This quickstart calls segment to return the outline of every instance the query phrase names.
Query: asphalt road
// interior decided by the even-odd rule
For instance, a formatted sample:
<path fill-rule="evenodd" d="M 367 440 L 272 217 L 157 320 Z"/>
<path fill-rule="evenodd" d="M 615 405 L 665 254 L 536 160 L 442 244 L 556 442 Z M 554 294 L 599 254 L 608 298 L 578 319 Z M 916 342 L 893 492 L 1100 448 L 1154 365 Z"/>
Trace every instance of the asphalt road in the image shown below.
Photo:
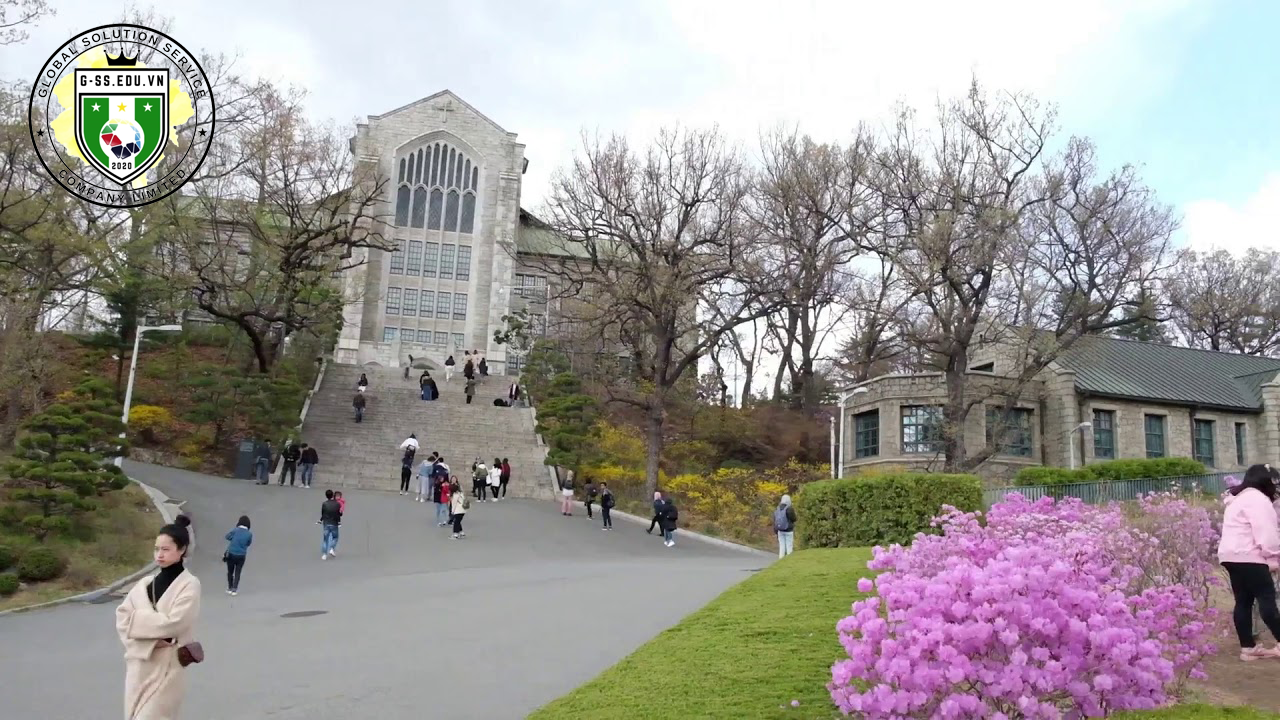
<path fill-rule="evenodd" d="M 516 500 L 474 505 L 465 522 L 466 539 L 451 540 L 447 531 L 434 525 L 434 506 L 389 493 L 349 492 L 337 559 L 320 561 L 319 505 L 323 499 L 323 475 L 312 490 L 267 486 L 128 462 L 128 473 L 181 501 L 194 518 L 198 543 L 188 567 L 201 579 L 205 593 L 197 634 L 206 649 L 207 662 L 189 669 L 184 720 L 302 720 L 429 717 L 486 719 L 517 718 L 581 684 L 769 561 L 686 538 L 670 549 L 636 525 L 617 518 L 610 533 L 580 513 L 566 519 L 554 503 Z M 123 653 L 114 631 L 115 598 L 100 605 L 70 605 L 0 618 L 0 715 L 7 720 L 104 720 L 121 716 Z M 254 538 L 237 597 L 226 596 L 223 536 L 243 512 L 252 518 Z"/>

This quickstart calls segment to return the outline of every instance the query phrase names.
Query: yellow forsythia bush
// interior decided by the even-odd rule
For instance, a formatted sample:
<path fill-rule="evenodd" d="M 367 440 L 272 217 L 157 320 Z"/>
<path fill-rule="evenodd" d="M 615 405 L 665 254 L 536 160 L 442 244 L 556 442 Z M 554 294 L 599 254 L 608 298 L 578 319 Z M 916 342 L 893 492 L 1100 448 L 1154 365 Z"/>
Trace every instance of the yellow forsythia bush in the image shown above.
<path fill-rule="evenodd" d="M 149 441 L 154 442 L 158 434 L 167 433 L 172 427 L 174 422 L 171 412 L 166 408 L 149 405 L 140 405 L 130 408 L 128 426 L 140 434 Z"/>

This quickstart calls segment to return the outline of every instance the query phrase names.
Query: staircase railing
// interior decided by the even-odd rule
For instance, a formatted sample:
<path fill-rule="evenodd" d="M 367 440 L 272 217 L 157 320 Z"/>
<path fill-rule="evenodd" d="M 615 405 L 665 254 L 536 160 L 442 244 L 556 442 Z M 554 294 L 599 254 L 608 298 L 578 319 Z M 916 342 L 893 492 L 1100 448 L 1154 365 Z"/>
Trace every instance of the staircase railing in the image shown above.
<path fill-rule="evenodd" d="M 313 398 L 321 386 L 329 359 L 323 355 L 320 359 L 320 366 L 315 380 L 304 401 L 299 417 L 299 421 L 293 429 L 289 440 L 299 439 Z M 276 471 L 272 479 L 278 482 L 283 481 L 284 465 L 283 461 L 276 464 Z M 283 443 L 280 450 L 284 449 Z"/>

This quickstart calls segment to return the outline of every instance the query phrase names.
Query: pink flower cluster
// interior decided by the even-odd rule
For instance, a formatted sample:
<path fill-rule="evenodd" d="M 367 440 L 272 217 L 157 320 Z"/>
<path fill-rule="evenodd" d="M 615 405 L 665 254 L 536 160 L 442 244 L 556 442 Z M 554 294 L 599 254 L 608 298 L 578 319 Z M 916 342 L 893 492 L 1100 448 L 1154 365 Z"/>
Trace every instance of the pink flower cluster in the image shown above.
<path fill-rule="evenodd" d="M 1207 590 L 1218 581 L 1208 512 L 1171 494 L 1144 497 L 1137 508 L 1088 506 L 1076 499 L 1028 501 L 1015 493 L 983 515 L 947 509 L 935 522 L 942 534 L 917 536 L 910 547 L 877 548 L 869 568 L 883 571 L 876 580 L 861 579 L 859 591 L 879 594 L 854 603 L 851 614 L 836 626 L 848 657 L 832 666 L 831 697 L 841 712 L 868 718 L 1097 718 L 1121 710 L 1164 706 L 1187 676 L 1199 676 L 1201 660 L 1212 651 L 1213 618 Z"/>

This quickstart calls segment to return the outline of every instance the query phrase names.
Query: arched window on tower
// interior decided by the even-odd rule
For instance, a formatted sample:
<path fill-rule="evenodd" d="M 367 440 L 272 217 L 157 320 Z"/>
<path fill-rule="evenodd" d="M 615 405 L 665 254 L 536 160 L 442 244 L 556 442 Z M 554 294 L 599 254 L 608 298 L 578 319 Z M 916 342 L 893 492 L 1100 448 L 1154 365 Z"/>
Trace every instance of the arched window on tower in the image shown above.
<path fill-rule="evenodd" d="M 437 188 L 431 191 L 427 225 L 428 229 L 440 229 L 442 216 L 443 204 L 443 192 Z"/>
<path fill-rule="evenodd" d="M 413 190 L 413 197 L 411 219 L 411 226 L 414 228 L 423 228 L 424 226 L 427 191 L 423 186 L 419 186 Z"/>
<path fill-rule="evenodd" d="M 401 185 L 397 190 L 395 221 L 395 226 L 408 226 L 410 198 L 410 188 L 406 185 Z"/>
<path fill-rule="evenodd" d="M 454 148 L 449 148 L 448 157 L 448 162 L 443 179 L 440 184 L 445 187 L 452 187 L 451 183 L 454 172 L 454 165 L 456 158 L 456 154 Z"/>
<path fill-rule="evenodd" d="M 470 187 L 471 173 L 471 161 L 468 159 L 465 164 L 463 175 L 462 190 L 468 190 L 473 189 Z"/>
<path fill-rule="evenodd" d="M 474 227 L 474 223 L 476 196 L 473 192 L 466 192 L 462 198 L 462 207 L 460 227 L 459 232 L 468 234 L 473 233 Z"/>
<path fill-rule="evenodd" d="M 405 180 L 406 160 L 402 157 L 399 162 L 399 167 L 398 178 L 397 182 L 404 182 Z"/>
<path fill-rule="evenodd" d="M 411 183 L 413 182 L 412 178 L 414 174 L 414 154 L 410 153 L 408 157 L 408 164 L 406 176 L 406 182 Z"/>
<path fill-rule="evenodd" d="M 458 227 L 459 203 L 459 193 L 455 190 L 450 190 L 446 202 L 444 224 L 444 230 L 449 231 L 457 231 Z"/>
<path fill-rule="evenodd" d="M 421 180 L 423 172 L 423 151 L 420 147 L 416 154 L 416 163 L 415 176 L 413 182 L 415 184 L 421 183 Z"/>
<path fill-rule="evenodd" d="M 432 146 L 431 175 L 428 185 L 431 186 L 438 184 L 438 173 L 440 161 L 440 147 L 438 143 Z"/>

